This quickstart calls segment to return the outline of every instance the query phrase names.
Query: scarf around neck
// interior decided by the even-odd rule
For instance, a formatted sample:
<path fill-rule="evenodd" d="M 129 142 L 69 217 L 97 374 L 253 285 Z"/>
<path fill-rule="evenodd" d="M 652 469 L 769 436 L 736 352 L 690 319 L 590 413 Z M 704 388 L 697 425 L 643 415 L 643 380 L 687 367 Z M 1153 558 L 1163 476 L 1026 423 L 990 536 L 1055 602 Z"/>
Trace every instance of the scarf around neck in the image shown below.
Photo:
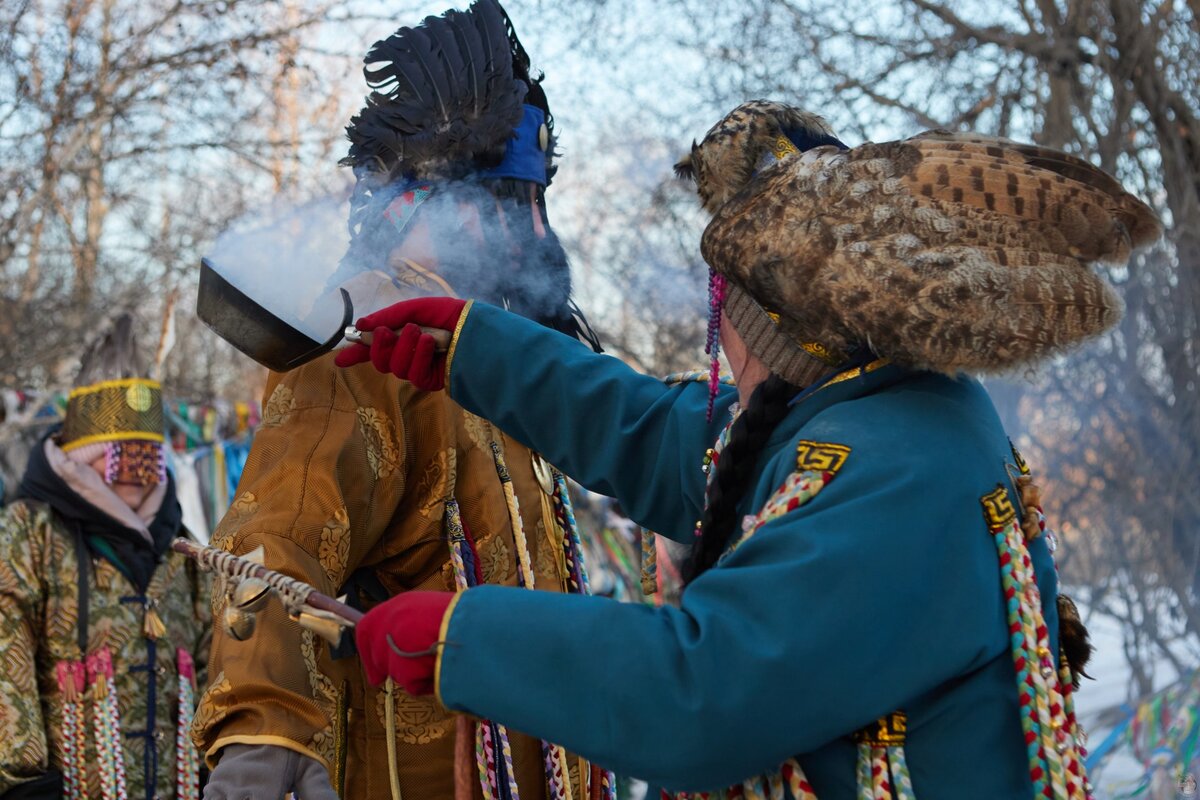
<path fill-rule="evenodd" d="M 157 566 L 182 528 L 182 510 L 176 497 L 173 477 L 168 473 L 167 483 L 150 494 L 143 506 L 146 519 L 121 501 L 90 467 L 68 461 L 52 438 L 56 431 L 52 431 L 32 450 L 17 496 L 47 503 L 76 533 L 82 535 L 91 553 L 112 563 L 141 593 L 145 592 Z M 159 505 L 151 514 L 155 500 Z"/>

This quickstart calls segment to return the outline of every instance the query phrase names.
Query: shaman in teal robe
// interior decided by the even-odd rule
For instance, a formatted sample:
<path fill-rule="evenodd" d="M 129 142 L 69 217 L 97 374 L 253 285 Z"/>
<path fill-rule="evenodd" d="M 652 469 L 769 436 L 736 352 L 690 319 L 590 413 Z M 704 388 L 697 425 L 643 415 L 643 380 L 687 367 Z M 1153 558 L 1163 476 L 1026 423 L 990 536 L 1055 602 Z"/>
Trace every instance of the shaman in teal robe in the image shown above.
<path fill-rule="evenodd" d="M 986 392 L 976 381 L 876 364 L 841 376 L 796 401 L 759 456 L 756 478 L 739 511 L 762 522 L 715 566 L 686 587 L 680 608 L 656 608 L 606 599 L 483 586 L 462 594 L 448 619 L 438 667 L 437 695 L 447 707 L 496 720 L 524 733 L 558 743 L 605 767 L 673 790 L 712 791 L 773 770 L 796 757 L 821 800 L 855 798 L 856 731 L 897 710 L 907 713 L 907 764 L 919 800 L 1028 798 L 1032 796 L 996 549 L 981 500 L 1001 487 L 1014 499 L 1015 456 Z M 487 417 L 591 490 L 617 498 L 636 523 L 687 543 L 702 512 L 705 481 L 701 460 L 727 418 L 736 393 L 724 387 L 712 425 L 705 422 L 706 385 L 667 386 L 563 336 L 478 302 L 470 308 L 450 353 L 448 391 L 468 411 Z M 1057 651 L 1056 579 L 1044 536 L 1030 544 L 1053 649 Z M 795 490 L 789 502 L 768 501 L 789 479 Z"/>

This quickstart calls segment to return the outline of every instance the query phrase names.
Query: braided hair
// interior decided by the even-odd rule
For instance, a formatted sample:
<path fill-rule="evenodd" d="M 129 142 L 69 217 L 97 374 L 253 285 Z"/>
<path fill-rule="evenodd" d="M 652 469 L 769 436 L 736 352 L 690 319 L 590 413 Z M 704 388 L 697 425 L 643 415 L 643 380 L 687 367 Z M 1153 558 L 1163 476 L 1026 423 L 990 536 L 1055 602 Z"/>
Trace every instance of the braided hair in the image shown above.
<path fill-rule="evenodd" d="M 754 476 L 758 459 L 770 435 L 788 413 L 790 401 L 800 389 L 772 373 L 752 394 L 745 408 L 732 426 L 727 444 L 714 465 L 715 472 L 706 497 L 706 507 L 700 526 L 700 534 L 693 547 L 684 571 L 685 582 L 689 583 L 714 565 L 725 551 L 739 526 L 738 507 Z"/>

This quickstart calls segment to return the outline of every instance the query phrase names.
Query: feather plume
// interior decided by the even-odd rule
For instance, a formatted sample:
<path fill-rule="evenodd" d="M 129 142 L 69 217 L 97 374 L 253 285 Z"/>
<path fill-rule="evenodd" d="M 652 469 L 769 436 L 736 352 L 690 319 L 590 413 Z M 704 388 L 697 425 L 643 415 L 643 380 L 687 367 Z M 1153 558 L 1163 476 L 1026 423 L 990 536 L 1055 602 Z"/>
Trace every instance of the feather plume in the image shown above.
<path fill-rule="evenodd" d="M 388 38 L 375 43 L 367 54 L 364 74 L 372 93 L 346 130 L 352 146 L 342 164 L 389 172 L 399 169 L 429 177 L 454 177 L 476 156 L 503 146 L 520 120 L 528 85 L 514 73 L 511 26 L 496 0 L 478 0 L 469 9 L 426 18 L 419 26 L 402 28 Z"/>
<path fill-rule="evenodd" d="M 87 386 L 103 381 L 145 377 L 141 366 L 134 328 L 134 318 L 130 312 L 121 312 L 113 318 L 107 327 L 89 346 L 81 359 L 81 366 L 75 381 L 75 387 Z"/>

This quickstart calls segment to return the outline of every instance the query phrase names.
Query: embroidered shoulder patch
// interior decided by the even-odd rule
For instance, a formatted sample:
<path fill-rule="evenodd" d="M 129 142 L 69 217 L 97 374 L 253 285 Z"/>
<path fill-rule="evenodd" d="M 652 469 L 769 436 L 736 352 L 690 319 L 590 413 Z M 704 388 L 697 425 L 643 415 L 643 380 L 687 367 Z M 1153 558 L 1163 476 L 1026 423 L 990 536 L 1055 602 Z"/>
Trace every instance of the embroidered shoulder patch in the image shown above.
<path fill-rule="evenodd" d="M 867 744 L 872 747 L 895 747 L 904 745 L 907 732 L 907 717 L 905 712 L 897 711 L 867 726 L 855 733 L 854 737 L 857 742 Z"/>
<path fill-rule="evenodd" d="M 981 498 L 985 516 L 989 529 L 993 532 L 1001 530 L 1013 521 L 1016 516 L 1016 511 L 1010 499 L 1006 487 L 998 486 L 995 490 Z"/>
<path fill-rule="evenodd" d="M 797 450 L 797 469 L 802 472 L 812 471 L 821 472 L 837 473 L 845 462 L 851 451 L 850 447 L 845 445 L 805 440 L 799 440 Z"/>

